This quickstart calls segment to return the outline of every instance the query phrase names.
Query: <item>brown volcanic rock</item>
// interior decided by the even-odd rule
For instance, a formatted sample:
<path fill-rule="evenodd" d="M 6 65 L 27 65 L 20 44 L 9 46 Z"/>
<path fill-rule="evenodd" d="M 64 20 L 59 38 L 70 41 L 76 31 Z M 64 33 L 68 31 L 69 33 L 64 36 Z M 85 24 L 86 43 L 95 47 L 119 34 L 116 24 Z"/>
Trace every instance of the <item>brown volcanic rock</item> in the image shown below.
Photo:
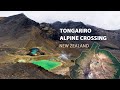
<path fill-rule="evenodd" d="M 66 79 L 70 77 L 66 76 L 65 76 L 54 74 L 43 69 L 43 68 L 35 66 L 35 65 L 28 63 L 18 63 L 14 64 L 8 63 L 9 64 L 5 63 L 7 64 L 0 64 L 0 78 L 3 79 Z"/>
<path fill-rule="evenodd" d="M 8 17 L 5 17 L 5 19 L 1 21 L 0 22 L 0 44 L 4 43 L 4 46 L 13 47 L 19 48 L 28 47 L 29 44 L 30 47 L 29 48 L 33 47 L 38 46 L 41 44 L 40 41 L 42 39 L 43 39 L 40 35 L 41 30 L 39 28 L 39 23 L 36 22 L 28 18 L 23 14 L 19 14 L 17 15 L 12 16 Z"/>
<path fill-rule="evenodd" d="M 98 36 L 103 35 L 101 36 L 106 35 L 108 39 L 107 41 L 97 41 L 101 46 L 102 48 L 117 49 L 117 51 L 120 47 L 119 43 L 120 41 L 120 30 L 113 31 L 111 30 L 106 30 L 99 28 L 98 28 L 94 26 L 86 25 L 81 22 L 75 22 L 71 21 L 65 22 L 56 22 L 52 24 L 46 23 L 42 23 L 40 24 L 30 19 L 23 14 L 17 14 L 19 15 L 9 16 L 11 17 L 6 17 L 1 20 L 0 21 L 0 45 L 1 43 L 1 42 L 9 45 L 10 46 L 20 47 L 24 47 L 29 43 L 33 44 L 33 46 L 39 46 L 41 45 L 40 40 L 45 39 L 43 40 L 47 39 L 47 41 L 50 40 L 54 42 L 59 41 L 59 36 L 64 34 L 60 34 L 59 29 L 60 28 L 90 28 L 92 29 L 92 33 L 89 34 L 90 36 L 92 35 L 96 35 Z M 63 43 L 89 43 L 91 46 L 94 41 L 79 41 L 81 42 L 75 41 L 63 41 Z M 73 34 L 76 35 L 83 35 L 81 34 Z M 67 35 L 72 35 L 70 34 L 65 34 Z M 87 35 L 89 35 L 88 34 L 84 34 Z M 45 42 L 46 41 L 42 42 L 45 43 Z M 14 44 L 11 44 L 12 43 Z"/>
<path fill-rule="evenodd" d="M 4 20 L 4 17 L 0 17 L 0 21 Z"/>
<path fill-rule="evenodd" d="M 49 49 L 54 49 L 56 47 L 55 44 L 56 42 L 51 39 L 50 39 L 54 34 L 54 29 L 51 28 L 50 24 L 45 23 L 41 24 L 43 23 L 40 24 L 28 18 L 23 14 L 19 14 L 17 15 L 12 16 L 8 17 L 5 17 L 4 20 L 0 21 L 0 47 L 2 48 L 8 46 L 6 47 L 13 48 L 27 48 L 38 47 L 43 46 Z"/>
<path fill-rule="evenodd" d="M 9 36 L 13 37 L 16 36 L 17 33 L 21 33 L 22 36 L 24 34 L 30 31 L 27 29 L 33 26 L 39 26 L 39 23 L 36 22 L 28 18 L 23 14 L 19 14 L 17 15 L 12 16 L 8 17 L 5 17 L 4 20 L 0 21 L 0 36 Z M 19 37 L 18 35 L 17 37 Z"/>
<path fill-rule="evenodd" d="M 108 39 L 107 41 L 97 41 L 100 45 L 101 48 L 103 48 L 111 50 L 117 50 L 117 52 L 120 48 L 119 41 L 120 43 L 120 30 L 115 30 L 117 31 L 111 30 L 105 30 L 100 28 L 94 27 L 96 26 L 85 25 L 84 23 L 80 22 L 75 22 L 71 21 L 67 22 L 56 22 L 52 24 L 46 23 L 40 23 L 40 24 L 30 19 L 23 14 L 18 14 L 13 16 L 1 18 L 0 23 L 0 47 L 6 47 L 15 48 L 13 47 L 20 48 L 27 48 L 43 46 L 49 49 L 53 50 L 57 50 L 61 52 L 61 49 L 58 46 L 59 43 L 76 43 L 80 44 L 87 43 L 91 46 L 94 41 L 79 41 L 81 42 L 75 41 L 59 41 L 59 36 L 64 34 L 60 34 L 59 32 L 59 28 L 90 28 L 92 29 L 92 33 L 89 35 L 97 35 L 101 36 L 102 35 L 106 35 Z M 79 52 L 82 50 L 78 49 L 63 49 L 62 51 L 66 51 L 71 50 L 70 52 L 71 52 L 74 54 L 73 52 Z M 73 34 L 76 35 L 82 35 L 80 34 Z M 80 53 L 76 54 L 78 56 L 79 54 Z M 87 35 L 89 34 L 84 34 Z"/>

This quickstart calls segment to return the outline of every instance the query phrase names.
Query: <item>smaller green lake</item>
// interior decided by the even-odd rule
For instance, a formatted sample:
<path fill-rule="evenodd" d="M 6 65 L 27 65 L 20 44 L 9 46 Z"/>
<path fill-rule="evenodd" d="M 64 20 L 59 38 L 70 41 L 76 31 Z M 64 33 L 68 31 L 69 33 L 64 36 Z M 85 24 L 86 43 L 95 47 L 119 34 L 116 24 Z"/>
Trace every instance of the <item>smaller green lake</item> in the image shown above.
<path fill-rule="evenodd" d="M 37 61 L 32 61 L 32 63 L 38 66 L 40 66 L 45 69 L 47 70 L 51 70 L 57 67 L 63 65 L 61 64 L 63 63 L 54 61 L 46 60 L 41 60 Z"/>

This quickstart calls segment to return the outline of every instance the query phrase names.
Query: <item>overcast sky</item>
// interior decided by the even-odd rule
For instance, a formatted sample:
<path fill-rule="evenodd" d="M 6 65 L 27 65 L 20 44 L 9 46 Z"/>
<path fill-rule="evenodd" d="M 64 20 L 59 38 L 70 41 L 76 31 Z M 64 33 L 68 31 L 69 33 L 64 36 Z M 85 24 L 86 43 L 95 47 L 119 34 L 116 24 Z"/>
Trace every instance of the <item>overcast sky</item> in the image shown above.
<path fill-rule="evenodd" d="M 36 21 L 41 23 L 42 22 L 46 22 L 51 23 L 56 21 L 60 21 L 64 22 L 70 20 L 76 21 L 80 21 L 86 24 L 94 25 L 95 26 L 106 29 L 110 29 L 114 30 L 116 29 L 120 29 L 120 11 L 0 11 L 0 17 L 5 17 L 21 13 L 23 13 L 28 17 Z"/>

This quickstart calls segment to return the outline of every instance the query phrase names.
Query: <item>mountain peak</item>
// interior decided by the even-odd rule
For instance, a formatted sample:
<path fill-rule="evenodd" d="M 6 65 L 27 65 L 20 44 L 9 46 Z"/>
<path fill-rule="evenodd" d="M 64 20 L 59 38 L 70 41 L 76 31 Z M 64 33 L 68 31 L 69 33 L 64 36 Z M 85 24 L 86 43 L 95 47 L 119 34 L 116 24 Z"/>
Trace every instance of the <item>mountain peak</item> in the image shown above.
<path fill-rule="evenodd" d="M 9 16 L 9 18 L 13 18 L 13 17 L 17 19 L 18 18 L 27 18 L 27 16 L 25 14 L 21 13 L 20 14 Z"/>
<path fill-rule="evenodd" d="M 18 23 L 19 27 L 21 25 L 23 27 L 35 26 L 39 26 L 39 23 L 38 23 L 33 20 L 29 18 L 25 15 L 22 13 L 19 14 L 7 17 L 5 17 L 5 18 L 2 22 L 1 20 L 1 24 L 10 25 L 17 25 Z"/>
<path fill-rule="evenodd" d="M 87 26 L 82 22 L 75 22 L 71 20 L 70 20 L 66 22 L 61 22 L 59 21 L 55 22 L 52 24 L 53 28 L 57 29 L 62 28 L 87 28 Z"/>

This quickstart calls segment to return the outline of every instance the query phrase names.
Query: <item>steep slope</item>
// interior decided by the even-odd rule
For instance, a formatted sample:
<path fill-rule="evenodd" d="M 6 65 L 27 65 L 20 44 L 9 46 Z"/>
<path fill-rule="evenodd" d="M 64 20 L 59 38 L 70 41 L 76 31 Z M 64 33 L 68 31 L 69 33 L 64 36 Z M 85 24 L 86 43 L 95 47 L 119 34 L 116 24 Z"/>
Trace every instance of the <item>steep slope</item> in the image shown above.
<path fill-rule="evenodd" d="M 33 29 L 37 29 L 32 27 L 36 27 L 39 26 L 39 23 L 34 22 L 36 21 L 31 20 L 28 18 L 23 14 L 19 14 L 17 15 L 12 16 L 8 17 L 5 17 L 3 21 L 2 19 L 0 22 L 0 38 L 1 36 L 0 41 L 0 43 L 2 43 L 10 47 L 12 46 L 15 47 L 13 46 L 17 47 L 16 46 L 20 47 L 19 43 L 20 44 L 24 44 L 21 42 L 26 42 L 22 40 L 26 40 L 27 43 L 27 41 L 30 37 L 29 33 L 30 34 L 33 30 Z"/>
<path fill-rule="evenodd" d="M 58 52 L 65 51 L 69 53 L 71 53 L 76 56 L 76 55 L 78 56 L 81 51 L 81 49 L 73 48 L 75 49 L 66 49 L 68 48 L 62 49 L 58 47 L 59 43 L 76 43 L 80 44 L 87 43 L 91 46 L 94 41 L 60 41 L 59 38 L 62 35 L 87 35 L 92 36 L 90 35 L 97 36 L 102 36 L 106 35 L 108 40 L 106 41 L 95 41 L 98 42 L 100 44 L 100 48 L 104 48 L 112 50 L 114 53 L 114 50 L 117 50 L 117 52 L 120 48 L 119 41 L 120 43 L 120 30 L 106 30 L 89 25 L 85 25 L 84 23 L 80 22 L 69 21 L 67 22 L 58 22 L 60 21 L 51 24 L 47 23 L 40 23 L 40 24 L 30 19 L 26 16 L 23 14 L 20 14 L 16 15 L 8 17 L 2 17 L 0 20 L 0 47 L 4 47 L 19 48 L 24 48 L 39 47 L 43 46 L 46 48 L 51 50 L 55 52 L 58 51 Z M 88 34 L 61 34 L 59 31 L 60 28 L 90 28 L 92 29 L 92 33 Z M 117 56 L 119 56 L 118 54 Z"/>
<path fill-rule="evenodd" d="M 55 47 L 54 43 L 56 43 L 49 39 L 45 36 L 47 35 L 46 32 L 47 30 L 41 26 L 40 25 L 40 24 L 30 19 L 23 14 L 17 14 L 19 15 L 9 16 L 11 17 L 6 17 L 2 20 L 0 22 L 0 46 L 1 48 L 5 47 L 14 48 L 26 48 L 37 47 L 44 46 L 45 48 L 52 49 L 52 47 Z M 50 33 L 52 32 L 48 32 L 48 34 Z"/>

